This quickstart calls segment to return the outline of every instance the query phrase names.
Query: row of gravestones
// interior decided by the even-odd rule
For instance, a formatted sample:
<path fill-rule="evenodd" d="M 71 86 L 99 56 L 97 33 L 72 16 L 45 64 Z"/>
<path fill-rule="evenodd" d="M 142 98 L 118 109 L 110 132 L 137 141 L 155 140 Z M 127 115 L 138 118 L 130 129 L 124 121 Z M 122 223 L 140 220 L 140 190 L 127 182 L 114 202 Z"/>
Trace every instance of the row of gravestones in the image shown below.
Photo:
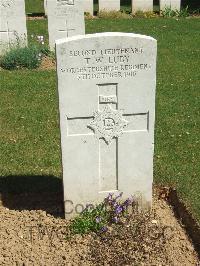
<path fill-rule="evenodd" d="M 45 5 L 48 10 L 48 21 L 49 43 L 50 49 L 53 50 L 55 45 L 55 40 L 65 37 L 68 37 L 81 34 L 85 34 L 84 15 L 84 9 L 86 9 L 92 1 L 86 0 L 44 0 Z M 14 42 L 18 42 L 23 45 L 27 45 L 27 33 L 26 26 L 25 7 L 24 0 L 0 0 L 1 13 L 0 34 L 0 53 L 5 50 Z M 107 9 L 115 9 L 119 8 L 120 1 L 116 0 L 103 1 L 99 0 L 100 7 Z M 144 10 L 150 10 L 153 2 L 152 0 L 148 0 L 144 1 L 138 0 L 138 2 Z M 175 0 L 168 2 L 166 0 L 162 0 L 161 3 L 166 4 L 171 4 L 173 7 L 180 8 L 180 1 Z M 135 9 L 140 9 L 140 5 L 137 5 L 137 0 L 135 0 Z"/>
<path fill-rule="evenodd" d="M 47 0 L 48 10 L 48 22 L 49 44 L 51 50 L 54 50 L 55 46 L 55 40 L 61 38 L 68 37 L 81 34 L 85 34 L 84 12 L 83 9 L 82 0 Z M 24 0 L 0 0 L 1 21 L 0 22 L 0 54 L 2 54 L 9 49 L 12 45 L 17 43 L 21 46 L 27 45 L 27 31 L 26 26 L 25 5 Z"/>
<path fill-rule="evenodd" d="M 119 11 L 120 9 L 120 0 L 99 0 L 98 3 L 98 10 L 100 11 L 104 10 L 109 11 Z M 132 11 L 135 12 L 139 10 L 144 11 L 153 11 L 153 0 L 132 0 Z M 180 10 L 181 0 L 160 0 L 160 10 L 162 10 L 166 7 L 171 7 L 171 9 L 173 9 Z M 94 4 L 94 0 L 82 0 L 83 4 L 84 12 L 91 13 L 89 14 L 93 15 L 94 9 L 93 10 Z M 50 0 L 44 0 L 44 7 L 45 13 L 47 16 L 47 2 Z M 71 0 L 72 4 L 74 1 L 75 0 Z"/>
<path fill-rule="evenodd" d="M 98 33 L 100 34 L 82 35 L 56 40 L 56 51 L 59 101 L 61 140 L 63 174 L 65 217 L 69 218 L 73 216 L 88 204 L 95 204 L 99 202 L 110 193 L 117 194 L 123 191 L 123 198 L 137 195 L 140 199 L 140 205 L 144 208 L 151 206 L 152 196 L 153 166 L 154 136 L 155 102 L 156 72 L 156 40 L 151 37 L 128 33 Z M 66 5 L 61 3 L 67 1 L 57 1 L 60 5 L 53 9 L 52 18 L 57 14 L 62 26 L 60 30 L 62 35 L 66 29 L 74 32 L 75 26 L 69 24 L 70 30 L 65 18 L 66 10 Z M 18 19 L 25 21 L 25 17 L 15 13 L 24 7 L 23 1 L 18 0 L 13 10 L 13 24 Z M 80 17 L 78 7 L 74 13 Z M 49 16 L 51 16 L 50 6 L 48 6 Z M 25 35 L 25 26 L 21 32 Z M 57 21 L 52 24 L 57 26 Z M 15 4 L 14 0 L 9 1 Z"/>

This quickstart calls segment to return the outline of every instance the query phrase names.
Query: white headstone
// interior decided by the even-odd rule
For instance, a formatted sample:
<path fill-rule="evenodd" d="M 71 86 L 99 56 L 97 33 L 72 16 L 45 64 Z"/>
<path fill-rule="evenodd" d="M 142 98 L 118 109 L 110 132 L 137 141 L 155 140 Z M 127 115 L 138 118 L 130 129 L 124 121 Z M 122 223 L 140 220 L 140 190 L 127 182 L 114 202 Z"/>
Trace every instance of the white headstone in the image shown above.
<path fill-rule="evenodd" d="M 84 12 L 91 13 L 89 14 L 93 15 L 93 0 L 83 0 L 83 2 Z"/>
<path fill-rule="evenodd" d="M 120 0 L 99 0 L 99 11 L 119 11 L 120 9 Z"/>
<path fill-rule="evenodd" d="M 23 46 L 27 44 L 27 35 L 26 24 L 25 7 L 24 0 L 0 0 L 0 50 L 0 54 L 4 53 L 4 51 L 8 50 L 11 46 L 15 44 L 20 44 L 18 45 Z"/>
<path fill-rule="evenodd" d="M 145 12 L 149 11 L 153 11 L 153 0 L 132 0 L 132 12 L 134 13 L 138 11 L 142 11 Z"/>
<path fill-rule="evenodd" d="M 85 28 L 84 15 L 83 4 L 82 0 L 49 0 L 47 1 L 48 11 L 48 23 L 49 41 L 49 45 L 51 50 L 54 50 L 55 46 L 55 40 L 67 37 L 75 36 L 76 35 L 85 34 Z"/>
<path fill-rule="evenodd" d="M 46 16 L 48 15 L 47 6 L 47 1 L 49 0 L 44 0 L 44 12 Z"/>
<path fill-rule="evenodd" d="M 156 76 L 156 52 L 157 44 L 156 40 L 150 37 L 141 35 L 124 33 L 101 33 L 90 35 L 72 37 L 56 41 L 57 66 L 61 137 L 65 210 L 66 218 L 74 215 L 83 206 L 100 202 L 109 192 L 114 193 L 123 192 L 124 198 L 140 193 L 143 201 L 143 206 L 150 206 L 152 197 L 153 163 L 154 139 L 155 98 Z"/>
<path fill-rule="evenodd" d="M 164 10 L 165 8 L 169 8 L 169 6 L 172 10 L 176 10 L 180 11 L 181 1 L 182 0 L 160 0 L 160 10 Z"/>

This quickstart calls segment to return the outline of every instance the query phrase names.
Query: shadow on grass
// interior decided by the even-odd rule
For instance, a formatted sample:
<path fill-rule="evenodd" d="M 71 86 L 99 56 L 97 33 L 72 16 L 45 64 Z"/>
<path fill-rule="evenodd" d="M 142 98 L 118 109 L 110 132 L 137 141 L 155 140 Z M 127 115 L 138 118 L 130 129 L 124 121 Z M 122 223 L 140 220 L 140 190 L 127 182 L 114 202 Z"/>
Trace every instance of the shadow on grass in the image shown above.
<path fill-rule="evenodd" d="M 0 177 L 0 201 L 3 206 L 9 209 L 14 210 L 42 210 L 56 217 L 64 217 L 63 196 L 62 181 L 60 178 L 53 176 L 6 176 L 4 177 Z"/>

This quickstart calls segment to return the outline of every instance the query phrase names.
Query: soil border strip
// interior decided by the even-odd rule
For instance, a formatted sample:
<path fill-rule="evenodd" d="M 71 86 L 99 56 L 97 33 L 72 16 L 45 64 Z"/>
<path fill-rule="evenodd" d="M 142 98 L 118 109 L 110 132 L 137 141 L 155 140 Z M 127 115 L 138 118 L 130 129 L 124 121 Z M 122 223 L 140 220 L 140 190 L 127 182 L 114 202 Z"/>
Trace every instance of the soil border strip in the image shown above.
<path fill-rule="evenodd" d="M 173 208 L 174 213 L 177 219 L 181 221 L 181 222 L 184 226 L 187 233 L 191 239 L 196 250 L 199 258 L 200 260 L 200 227 L 198 223 L 194 218 L 192 215 L 178 196 L 177 190 L 173 188 L 169 188 L 168 194 L 167 201 Z"/>

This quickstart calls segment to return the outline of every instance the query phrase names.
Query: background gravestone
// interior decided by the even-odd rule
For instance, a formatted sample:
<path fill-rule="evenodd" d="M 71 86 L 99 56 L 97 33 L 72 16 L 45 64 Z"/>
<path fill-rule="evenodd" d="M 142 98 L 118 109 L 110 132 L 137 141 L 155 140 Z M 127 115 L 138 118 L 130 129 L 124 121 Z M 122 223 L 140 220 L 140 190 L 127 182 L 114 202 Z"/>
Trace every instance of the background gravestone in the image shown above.
<path fill-rule="evenodd" d="M 47 6 L 47 4 L 48 0 L 44 0 L 44 12 L 46 16 L 48 15 Z"/>
<path fill-rule="evenodd" d="M 153 0 L 132 0 L 132 12 L 135 13 L 137 11 L 141 11 L 145 12 L 149 11 L 153 11 Z"/>
<path fill-rule="evenodd" d="M 164 10 L 166 8 L 171 8 L 172 10 L 176 10 L 180 11 L 181 1 L 179 0 L 160 0 L 160 10 Z"/>
<path fill-rule="evenodd" d="M 56 41 L 59 102 L 63 172 L 65 210 L 67 219 L 72 209 L 72 205 L 77 206 L 99 202 L 110 192 L 117 193 L 121 190 L 125 198 L 137 193 L 141 194 L 143 208 L 151 205 L 152 191 L 153 167 L 154 133 L 155 99 L 156 75 L 156 40 L 150 37 L 135 34 L 119 33 L 102 33 L 93 35 L 79 36 Z"/>
<path fill-rule="evenodd" d="M 4 53 L 4 51 L 8 50 L 11 46 L 15 44 L 19 44 L 21 46 L 25 46 L 27 43 L 27 35 L 26 24 L 25 7 L 24 0 L 0 0 L 0 16 L 1 14 L 0 21 L 0 54 Z"/>
<path fill-rule="evenodd" d="M 76 35 L 85 34 L 85 28 L 84 15 L 83 4 L 81 0 L 47 0 L 48 14 L 48 23 L 49 41 L 50 49 L 54 51 L 55 45 L 55 40 Z"/>
<path fill-rule="evenodd" d="M 102 10 L 109 11 L 119 11 L 120 9 L 120 0 L 99 0 L 99 11 L 104 11 Z"/>
<path fill-rule="evenodd" d="M 93 0 L 84 0 L 83 2 L 84 12 L 91 13 L 89 14 L 93 15 Z"/>

